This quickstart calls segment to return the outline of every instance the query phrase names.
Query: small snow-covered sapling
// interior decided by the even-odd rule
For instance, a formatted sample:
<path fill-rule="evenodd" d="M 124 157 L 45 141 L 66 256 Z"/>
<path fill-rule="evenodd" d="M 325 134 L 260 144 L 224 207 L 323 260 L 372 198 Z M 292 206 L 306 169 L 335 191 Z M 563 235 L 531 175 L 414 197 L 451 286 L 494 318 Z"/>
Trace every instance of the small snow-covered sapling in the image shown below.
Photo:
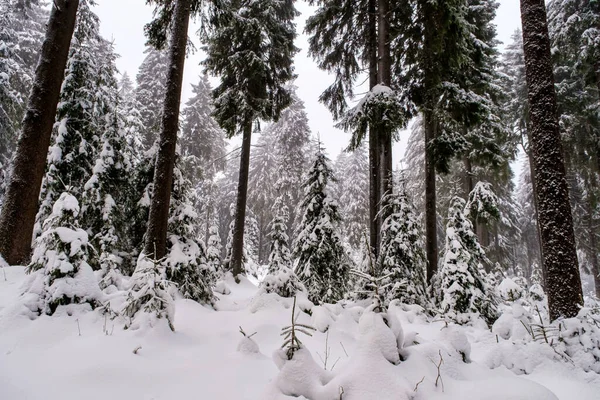
<path fill-rule="evenodd" d="M 367 281 L 369 290 L 361 291 L 361 293 L 368 293 L 373 301 L 373 311 L 378 312 L 383 312 L 382 306 L 383 302 L 381 295 L 383 289 L 391 284 L 391 282 L 384 285 L 380 284 L 394 273 L 390 273 L 383 276 L 378 276 L 375 266 L 371 251 L 368 251 L 369 269 L 369 273 L 354 269 L 350 269 L 350 273 L 358 277 Z M 367 249 L 370 249 L 368 240 L 365 233 L 365 240 L 367 245 Z"/>
<path fill-rule="evenodd" d="M 314 327 L 302 324 L 296 323 L 296 316 L 295 312 L 296 302 L 296 296 L 294 296 L 292 311 L 292 318 L 291 325 L 284 327 L 280 335 L 284 337 L 284 342 L 280 348 L 286 348 L 286 353 L 288 360 L 292 359 L 296 351 L 302 348 L 302 343 L 298 338 L 297 333 L 302 333 L 312 337 L 312 331 L 317 331 Z"/>

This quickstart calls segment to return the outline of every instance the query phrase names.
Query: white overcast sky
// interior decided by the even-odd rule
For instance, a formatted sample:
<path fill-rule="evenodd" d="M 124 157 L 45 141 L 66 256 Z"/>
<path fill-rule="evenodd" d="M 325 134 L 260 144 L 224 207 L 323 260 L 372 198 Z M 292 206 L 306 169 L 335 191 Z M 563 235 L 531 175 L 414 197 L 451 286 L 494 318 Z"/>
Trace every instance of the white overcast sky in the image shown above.
<path fill-rule="evenodd" d="M 332 81 L 328 74 L 318 69 L 314 61 L 307 56 L 307 38 L 302 34 L 305 19 L 311 14 L 312 8 L 305 2 L 300 1 L 295 4 L 302 14 L 297 21 L 297 28 L 299 35 L 295 45 L 301 49 L 295 59 L 295 69 L 298 76 L 296 83 L 300 97 L 305 104 L 313 134 L 319 134 L 332 159 L 348 144 L 348 135 L 334 128 L 332 119 L 327 109 L 318 102 L 318 96 Z M 101 21 L 101 32 L 105 38 L 114 40 L 116 51 L 120 56 L 116 63 L 121 73 L 126 72 L 134 79 L 138 68 L 144 57 L 143 53 L 145 40 L 142 27 L 152 18 L 152 7 L 146 5 L 146 0 L 99 0 L 95 10 Z M 511 35 L 520 25 L 519 0 L 499 0 L 500 4 L 497 15 L 496 22 L 499 40 L 508 44 Z M 191 83 L 195 83 L 202 72 L 202 68 L 199 64 L 204 55 L 199 51 L 187 59 L 185 67 L 183 101 L 189 97 L 191 90 Z M 408 132 L 403 132 L 401 142 L 396 145 L 394 151 L 394 165 L 398 164 L 403 154 Z M 197 24 L 191 24 L 190 35 L 198 49 L 200 44 L 196 34 Z"/>

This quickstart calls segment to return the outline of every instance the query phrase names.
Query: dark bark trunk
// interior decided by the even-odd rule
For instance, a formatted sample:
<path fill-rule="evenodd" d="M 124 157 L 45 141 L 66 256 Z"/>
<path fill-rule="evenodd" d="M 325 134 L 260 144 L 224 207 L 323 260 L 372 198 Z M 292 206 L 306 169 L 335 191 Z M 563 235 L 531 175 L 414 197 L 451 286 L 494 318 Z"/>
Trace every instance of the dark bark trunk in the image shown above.
<path fill-rule="evenodd" d="M 539 212 L 539 221 L 544 258 L 543 267 L 546 272 L 546 285 L 548 296 L 550 319 L 554 320 L 560 316 L 575 317 L 583 303 L 582 289 L 576 252 L 572 218 L 558 120 L 558 115 L 550 48 L 545 4 L 544 0 L 521 0 L 521 12 L 530 116 L 531 149 L 533 157 Z"/>
<path fill-rule="evenodd" d="M 378 216 L 380 196 L 380 160 L 379 139 L 378 132 L 371 125 L 369 128 L 369 166 L 370 170 L 369 179 L 369 214 L 370 222 L 369 226 L 370 234 L 370 246 L 375 258 L 379 253 L 379 243 L 380 229 Z M 369 0 L 368 8 L 369 16 L 369 39 L 368 43 L 369 61 L 369 85 L 370 89 L 377 85 L 378 80 L 377 77 L 377 25 L 376 4 L 377 0 Z"/>
<path fill-rule="evenodd" d="M 242 264 L 243 252 L 243 240 L 246 209 L 248 181 L 251 143 L 252 121 L 248 121 L 244 128 L 241 152 L 239 176 L 234 227 L 232 243 L 232 254 L 230 263 L 234 277 L 236 278 L 236 282 L 239 282 L 238 275 L 243 272 Z"/>
<path fill-rule="evenodd" d="M 390 41 L 390 15 L 389 11 L 390 5 L 389 0 L 378 0 L 378 83 L 391 88 L 391 64 Z M 381 204 L 381 210 L 386 212 L 380 212 L 380 228 L 383 221 L 387 216 L 386 213 L 390 211 L 385 207 L 385 195 L 392 192 L 393 182 L 392 135 L 392 131 L 381 131 L 380 155 L 381 193 L 380 192 Z"/>
<path fill-rule="evenodd" d="M 600 299 L 600 270 L 598 257 L 597 250 L 597 242 L 595 225 L 593 216 L 594 214 L 594 206 L 595 200 L 590 198 L 588 201 L 588 207 L 587 214 L 589 234 L 589 253 L 590 269 L 594 279 L 594 284 L 596 297 Z"/>
<path fill-rule="evenodd" d="M 179 114 L 188 30 L 191 7 L 191 0 L 177 0 L 175 7 L 173 25 L 173 35 L 170 46 L 169 64 L 163 110 L 161 130 L 153 183 L 153 194 L 149 216 L 145 242 L 145 254 L 156 259 L 161 259 L 166 255 L 167 235 L 171 193 L 172 189 L 173 171 L 175 161 Z"/>
<path fill-rule="evenodd" d="M 431 144 L 436 136 L 436 122 L 432 111 L 428 110 L 423 112 L 425 132 L 425 220 L 426 238 L 427 272 L 427 282 L 430 283 L 433 276 L 437 271 L 438 261 L 437 230 L 436 190 L 436 175 L 433 149 Z"/>
<path fill-rule="evenodd" d="M 29 98 L 20 136 L 10 170 L 12 171 L 8 185 L 0 218 L 0 253 L 10 265 L 29 262 L 33 229 L 38 208 L 38 199 L 45 168 L 50 141 L 71 41 L 74 29 L 79 0 L 55 0 L 47 26 L 45 38 L 36 70 L 35 79 Z"/>

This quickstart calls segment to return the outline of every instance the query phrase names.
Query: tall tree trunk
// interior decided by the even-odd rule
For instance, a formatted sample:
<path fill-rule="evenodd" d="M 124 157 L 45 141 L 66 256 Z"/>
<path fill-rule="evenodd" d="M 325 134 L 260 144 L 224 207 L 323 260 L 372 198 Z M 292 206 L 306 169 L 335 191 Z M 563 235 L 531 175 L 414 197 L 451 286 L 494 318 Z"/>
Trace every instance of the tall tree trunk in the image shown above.
<path fill-rule="evenodd" d="M 426 239 L 427 271 L 427 282 L 430 283 L 433 276 L 437 272 L 438 260 L 437 233 L 436 185 L 436 176 L 435 163 L 432 143 L 436 136 L 436 121 L 432 110 L 426 110 L 423 112 L 425 132 L 425 217 Z"/>
<path fill-rule="evenodd" d="M 10 170 L 12 171 L 8 185 L 0 218 L 0 253 L 10 265 L 27 263 L 30 257 L 33 229 L 38 208 L 38 200 L 42 181 L 45 170 L 48 150 L 69 51 L 70 44 L 74 29 L 79 0 L 55 0 L 46 29 L 46 34 L 36 72 L 15 154 Z"/>
<path fill-rule="evenodd" d="M 191 10 L 191 0 L 177 0 L 174 13 L 172 37 L 170 47 L 169 64 L 163 110 L 162 122 L 158 152 L 156 160 L 153 184 L 153 193 L 145 241 L 145 255 L 160 259 L 166 255 L 168 221 L 173 177 L 173 171 L 176 154 L 176 145 L 178 128 L 180 103 L 190 14 Z"/>
<path fill-rule="evenodd" d="M 369 214 L 370 222 L 369 226 L 370 234 L 370 247 L 376 258 L 379 254 L 380 230 L 378 214 L 380 197 L 380 151 L 379 136 L 377 130 L 370 126 L 369 129 L 369 166 L 370 170 L 369 179 Z M 369 20 L 369 39 L 368 44 L 369 60 L 369 84 L 370 90 L 378 84 L 377 67 L 378 62 L 377 55 L 377 16 L 376 11 L 377 0 L 369 0 L 368 6 Z"/>
<path fill-rule="evenodd" d="M 548 296 L 550 319 L 554 320 L 560 316 L 575 317 L 583 303 L 582 289 L 576 252 L 572 218 L 558 120 L 558 115 L 545 4 L 544 0 L 521 0 L 521 12 L 530 116 L 531 147 L 533 156 L 539 211 L 539 220 L 544 258 L 543 266 L 546 271 L 546 285 Z"/>
<path fill-rule="evenodd" d="M 378 0 L 378 80 L 381 85 L 391 87 L 391 74 L 390 31 L 390 4 L 389 0 Z M 392 192 L 393 181 L 392 138 L 392 131 L 382 131 L 380 148 L 381 154 L 380 158 L 381 180 L 381 209 L 390 212 L 385 207 L 385 195 Z M 381 214 L 380 226 L 387 215 Z"/>
<path fill-rule="evenodd" d="M 243 250 L 243 240 L 245 220 L 247 197 L 251 142 L 252 125 L 252 121 L 248 121 L 244 127 L 241 151 L 239 175 L 234 227 L 232 242 L 232 254 L 230 263 L 235 280 L 239 283 L 238 275 L 243 272 L 242 266 Z"/>

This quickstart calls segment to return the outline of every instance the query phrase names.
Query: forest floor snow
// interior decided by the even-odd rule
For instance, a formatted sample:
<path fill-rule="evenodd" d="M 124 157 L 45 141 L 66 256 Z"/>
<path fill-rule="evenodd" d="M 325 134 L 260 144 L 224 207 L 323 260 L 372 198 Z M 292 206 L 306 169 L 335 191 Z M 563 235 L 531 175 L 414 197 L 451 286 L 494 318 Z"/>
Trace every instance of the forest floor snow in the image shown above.
<path fill-rule="evenodd" d="M 301 337 L 305 347 L 300 356 L 314 361 L 318 368 L 310 372 L 303 363 L 295 376 L 299 382 L 290 382 L 291 376 L 282 376 L 289 364 L 280 372 L 275 362 L 282 340 L 280 336 L 281 328 L 290 324 L 292 300 L 258 293 L 257 287 L 243 278 L 240 285 L 228 280 L 230 295 L 221 295 L 214 310 L 188 300 L 176 300 L 175 332 L 171 332 L 165 324 L 149 330 L 139 331 L 123 330 L 123 321 L 108 319 L 96 312 L 42 316 L 33 320 L 14 310 L 25 276 L 24 267 L 7 267 L 0 276 L 0 400 L 93 400 L 97 399 L 160 400 L 178 399 L 271 400 L 294 398 L 282 393 L 280 385 L 302 385 L 313 393 L 309 400 L 412 400 L 600 400 L 600 374 L 578 370 L 568 363 L 552 357 L 545 344 L 521 346 L 498 337 L 485 327 L 448 326 L 444 321 L 432 321 L 409 307 L 397 310 L 404 334 L 403 361 L 395 366 L 382 357 L 376 358 L 364 337 L 372 337 L 371 345 L 379 345 L 380 337 L 364 335 L 363 307 L 357 305 L 312 307 L 312 317 L 301 311 L 298 322 L 313 325 L 317 330 L 312 337 Z M 257 332 L 249 341 L 240 334 L 240 325 L 248 335 Z M 319 379 L 319 383 L 309 382 L 311 374 Z M 327 349 L 327 371 L 323 368 Z"/>

